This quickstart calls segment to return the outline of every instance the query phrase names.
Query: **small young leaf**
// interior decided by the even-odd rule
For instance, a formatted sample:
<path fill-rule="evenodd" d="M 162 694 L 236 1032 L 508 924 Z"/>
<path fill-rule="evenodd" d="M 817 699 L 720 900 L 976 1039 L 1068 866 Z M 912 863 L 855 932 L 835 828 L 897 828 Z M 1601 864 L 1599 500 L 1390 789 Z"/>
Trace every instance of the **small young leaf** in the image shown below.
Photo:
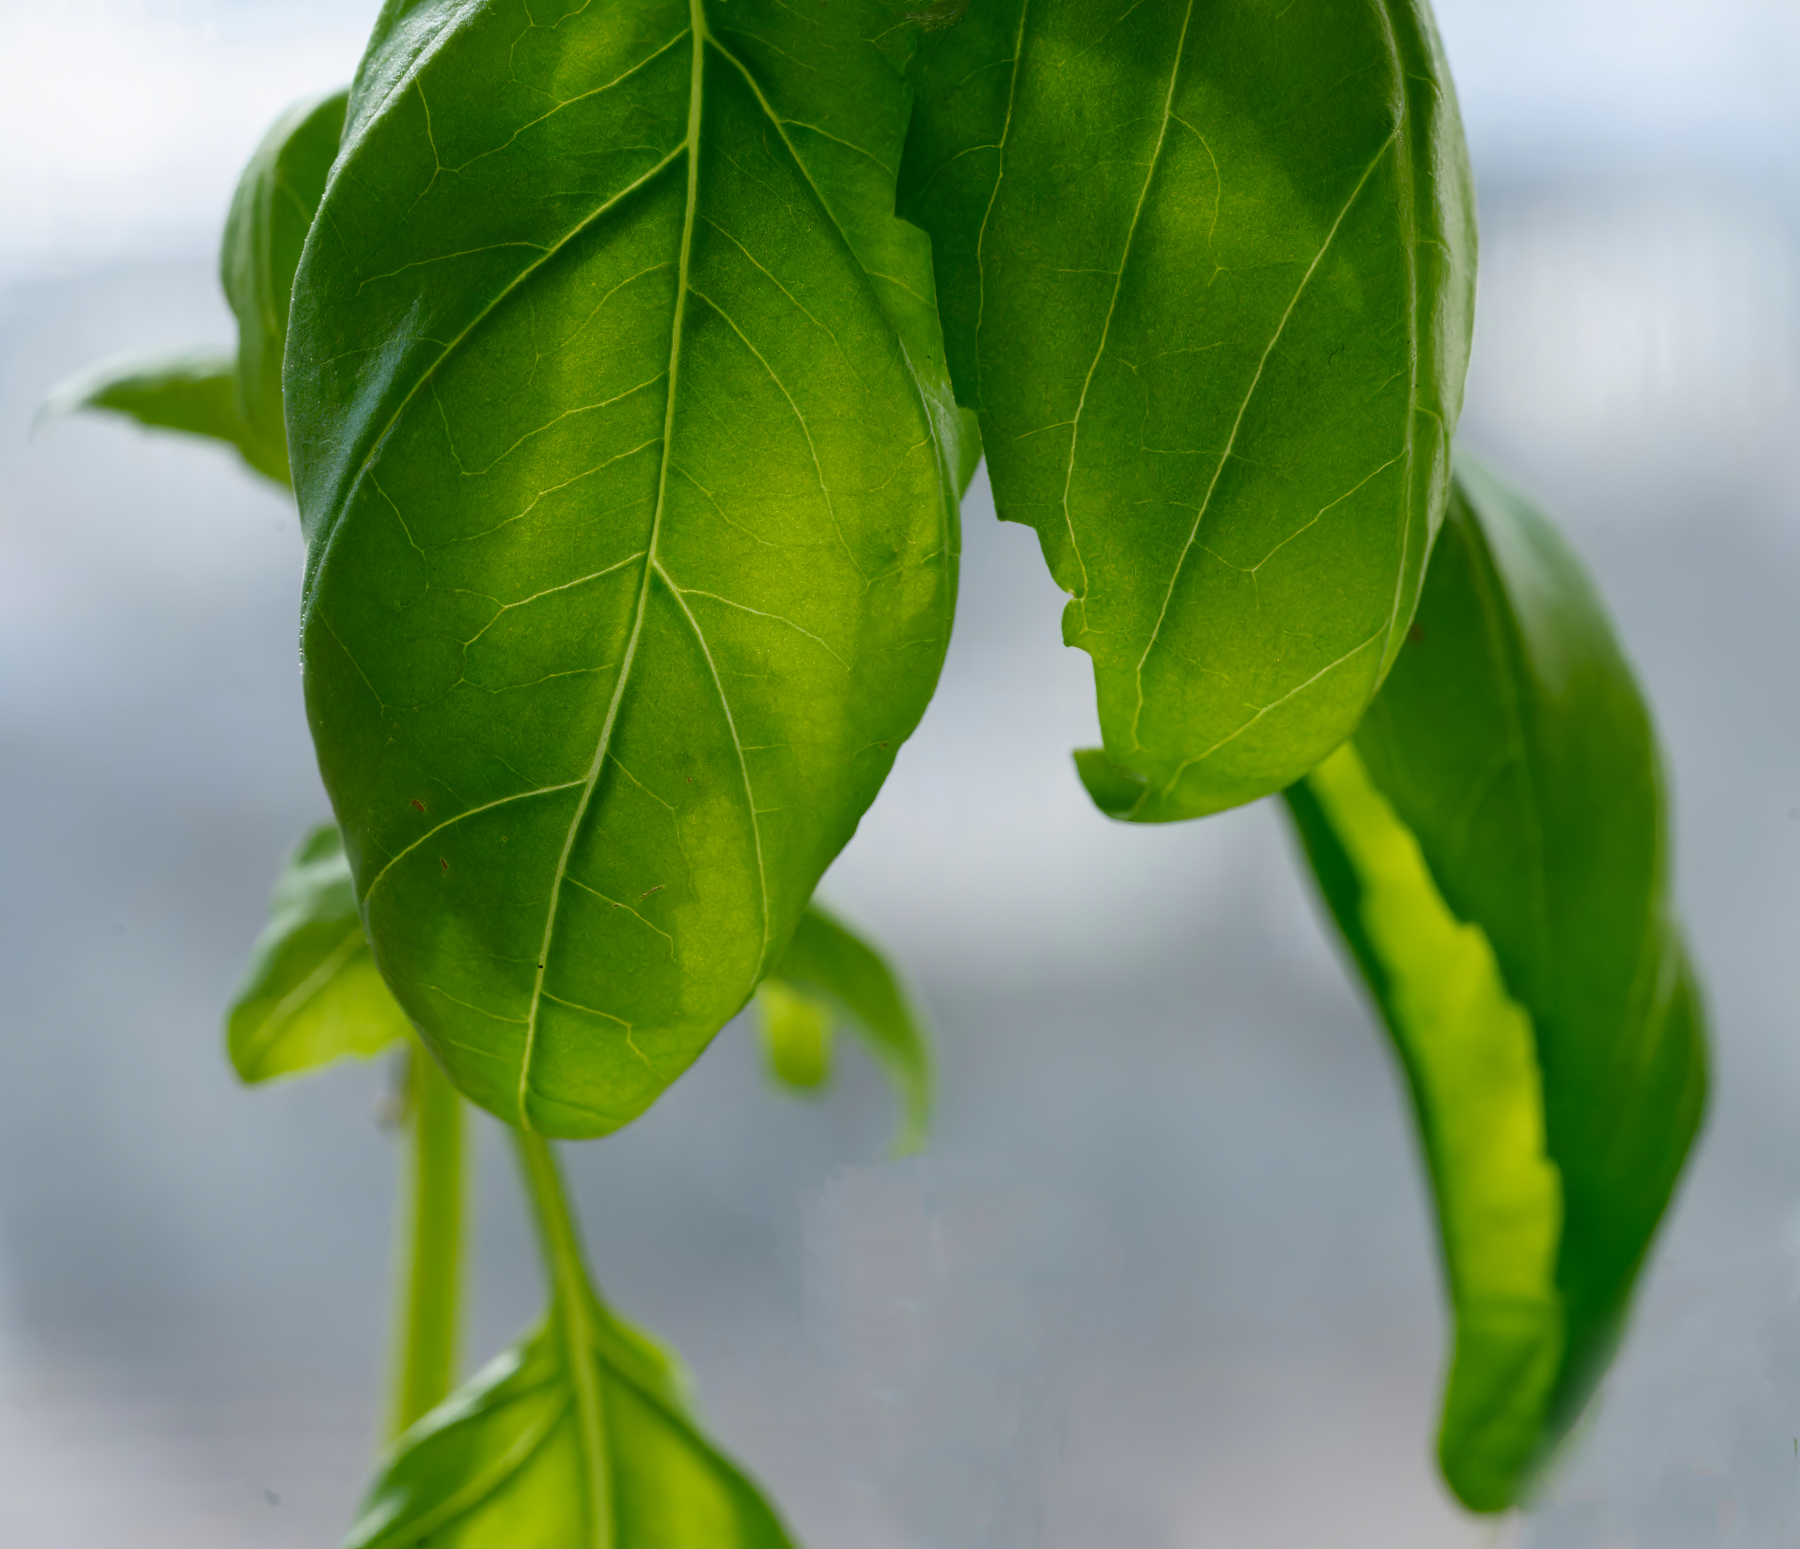
<path fill-rule="evenodd" d="M 270 922 L 256 942 L 248 972 L 228 1014 L 226 1029 L 229 1053 L 239 1077 L 248 1084 L 313 1069 L 346 1057 L 368 1058 L 409 1033 L 409 1024 L 378 973 L 355 903 L 348 864 L 334 824 L 313 829 L 290 857 L 276 885 Z"/>
<path fill-rule="evenodd" d="M 832 1007 L 796 989 L 782 979 L 771 977 L 758 986 L 756 995 L 762 1044 L 767 1065 L 774 1079 L 799 1093 L 816 1093 L 829 1083 L 831 1072 L 833 1028 Z"/>
<path fill-rule="evenodd" d="M 570 1321 L 560 1307 L 538 1331 L 506 1352 L 398 1439 L 343 1549 L 710 1549 L 791 1549 L 788 1535 L 753 1485 L 702 1437 L 684 1405 L 681 1374 L 669 1356 L 589 1296 L 586 1317 Z M 581 1386 L 597 1390 L 597 1441 L 580 1422 Z M 594 1501 L 608 1502 L 609 1522 L 593 1522 Z M 571 1349 L 587 1370 L 571 1369 Z"/>
<path fill-rule="evenodd" d="M 39 413 L 40 423 L 80 409 L 116 411 L 152 428 L 165 428 L 225 441 L 256 471 L 282 484 L 289 482 L 281 384 L 281 370 L 294 272 L 337 149 L 347 94 L 341 91 L 291 107 L 267 134 L 240 178 L 229 212 L 221 251 L 221 282 L 240 327 L 236 357 L 217 349 L 203 348 L 107 361 L 55 387 Z"/>
<path fill-rule="evenodd" d="M 1141 786 L 1124 817 L 1152 822 L 1203 815 L 1283 788 L 1352 732 L 1402 643 L 1444 499 L 1469 342 L 1474 264 L 1473 201 L 1453 92 L 1424 1 L 986 0 L 922 44 L 913 71 L 920 92 L 901 169 L 899 212 L 931 232 L 949 360 L 960 403 L 979 409 L 999 515 L 1035 526 L 1054 579 L 1069 595 L 1063 639 L 1091 653 L 1106 757 Z M 1102 802 L 1122 801 L 1127 785 L 1107 780 Z"/>
<path fill-rule="evenodd" d="M 309 716 L 378 957 L 395 992 L 465 1095 L 509 1121 L 553 1135 L 597 1136 L 640 1114 L 745 1004 L 878 789 L 934 689 L 950 627 L 958 546 L 956 477 L 968 471 L 942 355 L 925 236 L 892 214 L 909 94 L 895 65 L 863 36 L 863 0 L 797 8 L 775 0 L 628 0 L 574 9 L 550 26 L 524 0 L 387 6 L 354 86 L 342 153 L 296 280 L 286 379 L 296 486 L 310 548 L 302 630 Z"/>
<path fill-rule="evenodd" d="M 876 950 L 815 903 L 809 906 L 771 980 L 785 986 L 797 985 L 820 991 L 841 1007 L 900 1099 L 902 1117 L 892 1148 L 896 1157 L 912 1154 L 923 1148 L 931 1120 L 934 1078 L 930 1044 L 924 1019 L 914 1010 L 896 975 Z"/>
<path fill-rule="evenodd" d="M 121 414 L 148 428 L 173 430 L 223 441 L 236 449 L 251 468 L 274 480 L 286 482 L 286 459 L 273 460 L 266 445 L 249 428 L 240 409 L 235 359 L 222 351 L 203 347 L 156 354 L 117 356 L 62 382 L 50 392 L 36 418 L 41 425 L 83 409 Z"/>
<path fill-rule="evenodd" d="M 1287 796 L 1325 897 L 1373 992 L 1407 1068 L 1433 1176 L 1457 1329 L 1439 1450 L 1447 1480 L 1472 1509 L 1499 1510 L 1516 1503 L 1538 1465 L 1578 1416 L 1620 1336 L 1634 1282 L 1701 1119 L 1706 1079 L 1701 1006 L 1669 900 L 1665 792 L 1650 719 L 1586 575 L 1541 513 L 1464 459 L 1408 644 L 1356 737 Z"/>

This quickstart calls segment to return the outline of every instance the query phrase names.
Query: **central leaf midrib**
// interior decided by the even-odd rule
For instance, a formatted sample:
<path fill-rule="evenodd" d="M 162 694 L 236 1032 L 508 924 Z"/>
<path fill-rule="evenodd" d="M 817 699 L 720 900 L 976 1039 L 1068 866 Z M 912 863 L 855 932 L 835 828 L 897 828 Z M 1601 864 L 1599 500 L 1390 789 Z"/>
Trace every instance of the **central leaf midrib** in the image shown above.
<path fill-rule="evenodd" d="M 577 806 L 568 826 L 552 883 L 527 1015 L 516 1102 L 519 1126 L 530 1132 L 529 1091 L 545 977 L 570 858 L 597 789 L 631 675 L 647 610 L 668 488 L 673 428 L 679 387 L 681 348 L 699 184 L 699 149 L 707 30 L 701 0 L 689 0 L 691 52 L 690 98 L 687 133 L 684 145 L 688 176 L 670 341 L 663 443 L 651 530 L 645 546 L 641 583 L 631 629 L 617 681 Z"/>

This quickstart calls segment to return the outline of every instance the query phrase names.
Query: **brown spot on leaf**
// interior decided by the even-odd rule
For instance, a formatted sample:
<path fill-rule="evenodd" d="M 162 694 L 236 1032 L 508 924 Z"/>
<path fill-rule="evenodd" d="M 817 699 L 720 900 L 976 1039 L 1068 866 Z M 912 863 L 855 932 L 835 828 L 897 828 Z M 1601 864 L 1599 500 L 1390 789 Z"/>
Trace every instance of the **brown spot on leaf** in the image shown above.
<path fill-rule="evenodd" d="M 450 868 L 447 858 L 440 857 L 440 866 L 444 874 L 447 874 Z"/>
<path fill-rule="evenodd" d="M 1409 626 L 1408 637 L 1409 642 L 1416 645 L 1423 642 L 1423 632 L 1418 624 L 1415 622 Z"/>
<path fill-rule="evenodd" d="M 410 804 L 414 810 L 422 814 L 426 811 L 425 806 L 421 800 L 415 798 L 411 800 Z"/>

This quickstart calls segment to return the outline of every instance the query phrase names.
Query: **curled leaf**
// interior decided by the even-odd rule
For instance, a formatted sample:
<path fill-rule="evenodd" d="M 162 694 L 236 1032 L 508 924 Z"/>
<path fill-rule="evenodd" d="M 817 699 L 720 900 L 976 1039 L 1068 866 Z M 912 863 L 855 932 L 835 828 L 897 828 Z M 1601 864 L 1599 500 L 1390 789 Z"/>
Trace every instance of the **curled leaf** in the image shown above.
<path fill-rule="evenodd" d="M 901 1104 L 901 1122 L 893 1143 L 893 1153 L 901 1157 L 923 1148 L 930 1124 L 934 1085 L 932 1054 L 926 1024 L 881 953 L 814 902 L 808 908 L 771 980 L 779 993 L 793 994 L 795 987 L 823 993 L 829 1003 L 841 1009 L 894 1090 Z"/>
<path fill-rule="evenodd" d="M 1588 578 L 1548 521 L 1522 498 L 1464 459 L 1409 642 L 1356 737 L 1287 794 L 1323 894 L 1372 991 L 1408 1071 L 1435 1190 L 1456 1330 L 1439 1450 L 1446 1478 L 1467 1506 L 1492 1511 L 1514 1505 L 1591 1394 L 1621 1333 L 1633 1286 L 1699 1125 L 1707 1085 L 1701 1005 L 1669 897 L 1666 794 L 1650 718 Z"/>

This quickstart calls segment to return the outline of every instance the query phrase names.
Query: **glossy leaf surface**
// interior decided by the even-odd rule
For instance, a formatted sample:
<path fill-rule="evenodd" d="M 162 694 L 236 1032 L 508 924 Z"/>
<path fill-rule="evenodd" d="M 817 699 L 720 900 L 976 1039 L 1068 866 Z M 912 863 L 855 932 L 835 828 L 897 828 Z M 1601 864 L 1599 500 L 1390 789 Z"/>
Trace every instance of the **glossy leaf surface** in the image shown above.
<path fill-rule="evenodd" d="M 934 1088 L 932 1051 L 927 1027 L 890 965 L 875 948 L 814 902 L 806 911 L 773 977 L 780 982 L 821 992 L 843 1012 L 900 1099 L 901 1119 L 892 1148 L 896 1156 L 912 1154 L 923 1148 L 930 1125 Z"/>
<path fill-rule="evenodd" d="M 1408 1069 L 1436 1191 L 1458 1332 L 1439 1451 L 1450 1484 L 1470 1507 L 1492 1511 L 1512 1504 L 1586 1402 L 1619 1336 L 1635 1280 L 1701 1119 L 1706 1081 L 1701 1006 L 1669 898 L 1666 794 L 1650 718 L 1589 581 L 1545 517 L 1480 469 L 1464 463 L 1408 644 L 1355 739 L 1288 797 L 1326 898 L 1370 985 Z"/>
<path fill-rule="evenodd" d="M 586 1315 L 572 1326 L 559 1310 L 535 1334 L 508 1350 L 398 1440 L 343 1549 L 640 1549 L 787 1549 L 789 1539 L 752 1484 L 700 1435 L 683 1402 L 680 1373 L 662 1350 L 589 1297 Z M 599 1438 L 582 1425 L 575 1359 L 587 1363 L 582 1378 L 598 1401 Z M 604 1527 L 593 1522 L 596 1470 L 606 1475 L 600 1498 L 610 1503 Z"/>
<path fill-rule="evenodd" d="M 228 1050 L 239 1078 L 252 1083 L 313 1069 L 347 1057 L 368 1058 L 409 1033 L 408 1021 L 381 979 L 365 935 L 338 831 L 332 824 L 313 829 L 290 857 L 276 885 L 269 924 L 254 945 L 251 964 L 230 1010 L 226 1026 Z"/>
<path fill-rule="evenodd" d="M 999 514 L 1035 526 L 1055 580 L 1069 595 L 1063 638 L 1092 655 L 1107 768 L 1086 760 L 1104 810 L 1145 822 L 1198 816 L 1282 789 L 1352 732 L 1402 642 L 1445 496 L 1468 347 L 1474 262 L 1472 198 L 1454 99 L 1429 12 L 1416 0 L 1198 5 L 1189 0 L 984 0 L 923 46 L 915 71 L 920 95 L 902 169 L 900 211 L 933 234 L 939 299 L 959 402 L 978 407 Z"/>
<path fill-rule="evenodd" d="M 45 418 L 83 408 L 121 413 L 148 427 L 171 429 L 228 442 L 258 472 L 281 483 L 289 481 L 283 414 L 281 372 L 292 285 L 304 239 L 321 197 L 339 143 L 346 92 L 298 103 L 279 119 L 256 150 L 234 193 L 221 250 L 221 282 L 240 326 L 236 356 L 208 347 L 108 361 L 56 388 L 44 406 Z"/>
<path fill-rule="evenodd" d="M 343 153 L 296 283 L 287 383 L 298 496 L 310 546 L 303 632 L 309 714 L 373 939 L 390 984 L 465 1093 L 504 1118 L 563 1136 L 605 1133 L 642 1111 L 740 1007 L 783 950 L 820 874 L 854 829 L 933 690 L 949 631 L 956 567 L 956 477 L 965 467 L 937 329 L 926 238 L 891 214 L 908 94 L 893 62 L 863 40 L 859 5 L 792 9 L 774 0 L 638 0 L 570 10 L 551 26 L 520 0 L 479 7 L 429 0 L 386 10 L 354 88 Z"/>

